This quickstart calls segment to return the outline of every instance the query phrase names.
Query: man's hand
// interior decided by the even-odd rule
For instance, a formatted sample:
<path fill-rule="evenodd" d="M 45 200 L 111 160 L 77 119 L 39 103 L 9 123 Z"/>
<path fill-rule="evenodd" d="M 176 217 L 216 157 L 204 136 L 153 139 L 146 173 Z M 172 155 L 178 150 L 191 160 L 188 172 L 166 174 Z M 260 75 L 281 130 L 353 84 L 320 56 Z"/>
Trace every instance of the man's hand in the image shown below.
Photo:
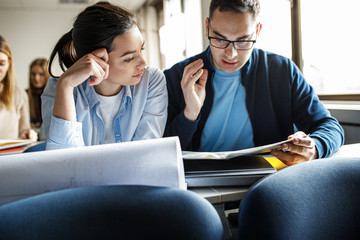
<path fill-rule="evenodd" d="M 310 136 L 305 134 L 305 133 L 301 131 L 289 136 L 288 139 L 292 139 L 292 142 L 283 144 L 281 149 L 287 152 L 285 152 L 278 150 L 272 150 L 270 153 L 287 165 L 292 165 L 303 162 L 318 158 L 318 154 L 316 149 L 314 140 Z"/>
<path fill-rule="evenodd" d="M 207 80 L 208 72 L 207 70 L 202 68 L 204 64 L 202 59 L 193 62 L 188 65 L 184 68 L 183 76 L 181 81 L 181 85 L 186 105 L 184 110 L 184 114 L 187 119 L 193 121 L 197 119 L 204 102 L 206 93 L 205 88 Z"/>

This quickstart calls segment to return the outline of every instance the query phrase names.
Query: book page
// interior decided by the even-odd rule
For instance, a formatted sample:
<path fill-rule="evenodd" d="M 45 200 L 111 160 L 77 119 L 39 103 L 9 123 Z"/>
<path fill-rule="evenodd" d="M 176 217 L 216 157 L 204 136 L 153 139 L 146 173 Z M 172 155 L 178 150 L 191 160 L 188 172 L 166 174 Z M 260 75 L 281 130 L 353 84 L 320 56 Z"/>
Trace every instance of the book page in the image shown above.
<path fill-rule="evenodd" d="M 0 139 L 0 150 L 5 149 L 7 149 L 17 147 L 28 145 L 28 144 L 36 142 L 35 140 L 25 139 Z"/>
<path fill-rule="evenodd" d="M 183 159 L 227 159 L 239 156 L 246 155 L 250 155 L 268 153 L 272 150 L 275 149 L 280 149 L 282 144 L 293 141 L 290 139 L 270 144 L 257 147 L 240 150 L 233 151 L 215 152 L 202 152 L 186 151 L 182 151 Z"/>

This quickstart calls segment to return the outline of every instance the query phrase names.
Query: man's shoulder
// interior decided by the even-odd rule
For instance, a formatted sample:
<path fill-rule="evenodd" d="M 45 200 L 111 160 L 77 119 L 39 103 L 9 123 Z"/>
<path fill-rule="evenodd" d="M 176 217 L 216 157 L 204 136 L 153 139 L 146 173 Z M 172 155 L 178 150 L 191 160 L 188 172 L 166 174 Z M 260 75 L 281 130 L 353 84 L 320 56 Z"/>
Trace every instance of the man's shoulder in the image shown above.
<path fill-rule="evenodd" d="M 273 70 L 280 68 L 292 68 L 296 67 L 295 63 L 290 59 L 289 58 L 279 54 L 273 52 L 267 51 L 260 49 L 254 49 L 253 54 L 253 59 L 257 59 L 255 61 L 259 64 L 263 64 L 270 68 L 275 69 Z"/>
<path fill-rule="evenodd" d="M 260 49 L 254 49 L 253 53 L 254 53 L 256 57 L 260 60 L 262 59 L 263 60 L 270 61 L 285 62 L 290 63 L 291 61 L 290 59 L 284 56 L 273 52 L 267 51 Z"/>

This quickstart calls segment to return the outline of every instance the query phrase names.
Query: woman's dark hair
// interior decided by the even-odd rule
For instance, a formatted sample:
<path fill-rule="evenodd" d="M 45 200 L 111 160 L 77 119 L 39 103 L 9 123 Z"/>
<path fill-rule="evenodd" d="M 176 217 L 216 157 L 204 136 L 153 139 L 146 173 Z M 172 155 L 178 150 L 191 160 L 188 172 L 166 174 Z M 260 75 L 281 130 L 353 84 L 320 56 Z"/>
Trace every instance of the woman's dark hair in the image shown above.
<path fill-rule="evenodd" d="M 109 53 L 112 49 L 112 44 L 115 37 L 127 33 L 136 23 L 135 16 L 127 10 L 119 6 L 114 5 L 108 2 L 100 2 L 88 7 L 78 15 L 71 30 L 61 37 L 52 52 L 49 61 L 49 72 L 52 77 L 55 77 L 52 73 L 51 68 L 54 59 L 57 53 L 58 55 L 60 67 L 64 71 L 70 67 L 79 59 L 85 55 L 99 48 L 105 48 Z"/>
<path fill-rule="evenodd" d="M 211 19 L 215 10 L 219 7 L 220 12 L 231 11 L 237 13 L 242 13 L 251 12 L 255 18 L 259 15 L 260 11 L 260 4 L 259 0 L 212 0 L 210 5 L 209 14 L 209 18 Z"/>

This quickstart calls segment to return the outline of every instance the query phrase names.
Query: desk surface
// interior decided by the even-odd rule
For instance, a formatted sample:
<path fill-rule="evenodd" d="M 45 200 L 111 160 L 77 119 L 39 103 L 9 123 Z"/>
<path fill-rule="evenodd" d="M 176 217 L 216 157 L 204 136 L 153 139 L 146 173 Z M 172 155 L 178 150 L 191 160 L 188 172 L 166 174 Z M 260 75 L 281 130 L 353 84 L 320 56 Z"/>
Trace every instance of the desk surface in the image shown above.
<path fill-rule="evenodd" d="M 196 188 L 190 188 L 188 189 L 192 191 L 208 200 L 210 203 L 215 204 L 227 202 L 234 201 L 241 199 L 244 197 L 248 190 L 248 188 L 244 187 L 198 187 Z"/>
<path fill-rule="evenodd" d="M 188 189 L 192 191 L 207 199 L 210 203 L 215 204 L 222 203 L 230 201 L 240 200 L 244 197 L 248 190 L 248 188 L 240 187 L 236 187 L 211 187 L 191 188 Z M 329 158 L 342 157 L 360 157 L 360 143 L 355 143 L 357 144 L 352 144 L 344 145 L 334 154 Z"/>
<path fill-rule="evenodd" d="M 337 152 L 333 154 L 330 158 L 339 157 L 360 157 L 360 143 L 354 143 L 356 144 L 351 144 L 343 145 Z"/>

